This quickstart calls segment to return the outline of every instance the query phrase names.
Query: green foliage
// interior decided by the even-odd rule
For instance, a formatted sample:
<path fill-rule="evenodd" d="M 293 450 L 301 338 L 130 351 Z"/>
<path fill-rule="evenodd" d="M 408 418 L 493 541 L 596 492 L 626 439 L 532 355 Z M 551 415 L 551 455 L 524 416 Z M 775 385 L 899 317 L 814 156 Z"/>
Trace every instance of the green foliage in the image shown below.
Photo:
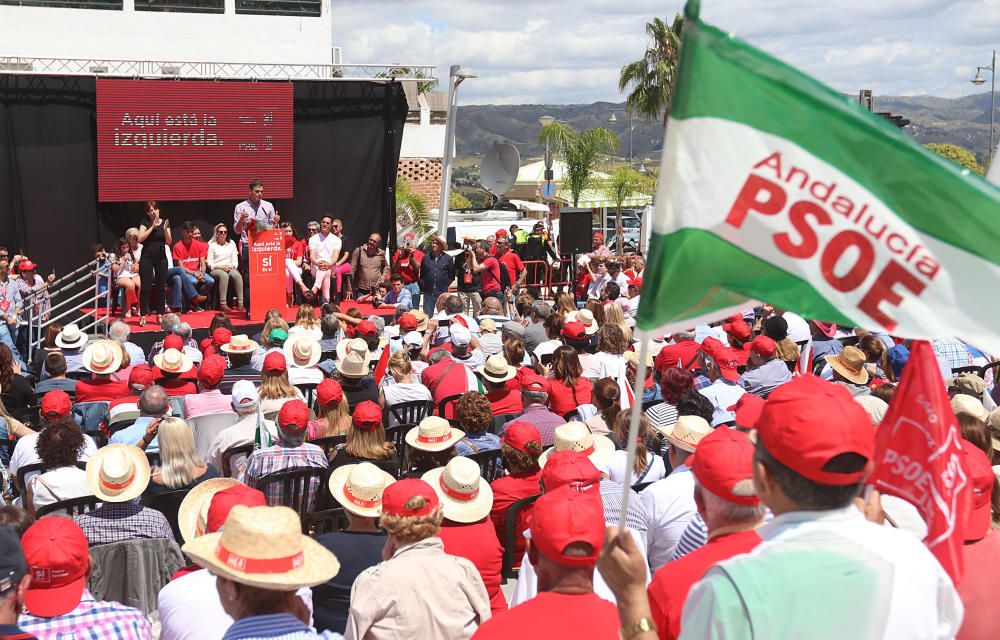
<path fill-rule="evenodd" d="M 670 25 L 658 17 L 646 25 L 646 32 L 650 42 L 642 59 L 627 64 L 620 70 L 619 85 L 620 92 L 628 92 L 627 103 L 636 115 L 650 119 L 663 118 L 664 125 L 666 125 L 670 107 L 675 76 L 680 55 L 683 18 L 677 13 Z"/>
<path fill-rule="evenodd" d="M 421 196 L 413 191 L 409 182 L 404 178 L 396 178 L 395 185 L 395 193 L 397 220 L 397 227 L 402 230 L 410 226 L 418 238 L 430 233 L 432 229 L 426 204 Z"/>
<path fill-rule="evenodd" d="M 538 142 L 548 142 L 554 149 L 556 155 L 562 159 L 566 166 L 566 174 L 563 181 L 563 186 L 569 189 L 572 196 L 574 207 L 578 205 L 580 195 L 585 189 L 599 187 L 593 175 L 604 156 L 618 149 L 618 139 L 615 133 L 605 128 L 596 128 L 577 133 L 566 123 L 557 122 L 542 128 Z"/>
<path fill-rule="evenodd" d="M 648 176 L 630 167 L 621 167 L 612 172 L 609 178 L 605 179 L 601 185 L 602 192 L 615 203 L 617 213 L 616 234 L 616 251 L 620 256 L 623 252 L 623 234 L 621 214 L 621 210 L 624 202 L 638 195 L 651 192 L 655 187 L 655 181 Z"/>
<path fill-rule="evenodd" d="M 979 165 L 974 155 L 966 149 L 960 146 L 952 144 L 944 144 L 932 143 L 923 145 L 928 149 L 979 175 L 984 175 L 984 168 Z"/>
<path fill-rule="evenodd" d="M 423 70 L 418 70 L 414 71 L 412 68 L 404 66 L 392 66 L 388 72 L 377 72 L 374 77 L 396 78 L 394 77 L 413 78 L 423 78 L 427 77 Z M 426 82 L 417 82 L 418 93 L 422 94 L 427 92 L 434 88 L 437 84 L 437 80 L 433 80 Z"/>
<path fill-rule="evenodd" d="M 472 202 L 463 194 L 453 190 L 449 192 L 449 210 L 464 209 L 472 208 Z"/>

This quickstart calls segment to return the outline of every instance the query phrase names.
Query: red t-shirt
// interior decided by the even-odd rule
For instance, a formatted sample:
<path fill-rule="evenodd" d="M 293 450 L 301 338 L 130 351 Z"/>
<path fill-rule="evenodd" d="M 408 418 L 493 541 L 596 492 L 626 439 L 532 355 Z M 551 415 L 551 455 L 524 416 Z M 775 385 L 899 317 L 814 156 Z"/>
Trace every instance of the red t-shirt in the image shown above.
<path fill-rule="evenodd" d="M 297 241 L 291 245 L 291 257 L 295 259 L 303 258 L 308 259 L 308 242 L 304 239 Z"/>
<path fill-rule="evenodd" d="M 549 379 L 549 393 L 548 406 L 553 413 L 562 416 L 584 404 L 591 404 L 593 385 L 589 379 L 581 377 L 576 381 L 575 387 L 570 388 L 565 382 Z"/>
<path fill-rule="evenodd" d="M 496 391 L 491 391 L 486 394 L 491 403 L 492 412 L 494 416 L 513 414 L 520 414 L 523 410 L 523 405 L 519 391 L 506 388 Z"/>
<path fill-rule="evenodd" d="M 1000 597 L 1000 584 L 992 571 L 986 568 L 1000 566 L 1000 533 L 991 529 L 985 538 L 975 543 L 966 543 L 962 548 L 965 573 L 957 589 L 965 609 L 962 625 L 957 636 L 957 640 L 973 640 L 996 637 L 1000 624 L 1000 609 L 995 605 Z"/>
<path fill-rule="evenodd" d="M 472 562 L 478 570 L 486 588 L 490 601 L 491 611 L 493 615 L 507 610 L 507 603 L 501 588 L 502 548 L 489 518 L 484 518 L 476 522 L 464 524 L 447 520 L 443 521 L 438 535 L 444 543 L 444 550 L 447 554 L 465 558 Z"/>
<path fill-rule="evenodd" d="M 447 397 L 464 393 L 469 391 L 469 384 L 466 365 L 449 358 L 445 358 L 439 362 L 424 369 L 421 373 L 421 383 L 430 390 L 432 390 L 432 397 L 436 405 Z M 448 419 L 455 419 L 455 403 L 450 403 L 446 408 L 444 417 Z"/>
<path fill-rule="evenodd" d="M 499 265 L 499 261 L 493 257 L 487 257 L 482 261 L 482 265 L 486 267 L 480 274 L 484 293 L 498 292 L 501 290 Z"/>
<path fill-rule="evenodd" d="M 493 504 L 490 515 L 498 538 L 503 546 L 504 542 L 505 520 L 508 509 L 514 502 L 540 493 L 539 481 L 541 476 L 541 470 L 527 475 L 521 474 L 504 476 L 493 481 L 491 485 L 493 492 Z M 528 528 L 530 523 L 529 519 L 533 506 L 532 504 L 518 512 L 515 538 L 516 550 L 514 566 L 519 568 L 525 549 L 525 538 L 521 534 Z"/>
<path fill-rule="evenodd" d="M 182 396 L 190 394 L 198 394 L 197 386 L 192 382 L 179 378 L 170 380 L 159 380 L 156 382 L 165 389 L 168 396 Z"/>
<path fill-rule="evenodd" d="M 672 344 L 665 345 L 657 355 L 654 361 L 654 365 L 656 369 L 661 370 L 670 367 L 686 366 L 688 369 L 693 370 L 698 368 L 698 360 L 697 355 L 700 349 L 700 345 L 696 342 L 692 340 L 687 340 Z"/>
<path fill-rule="evenodd" d="M 111 401 L 131 394 L 126 381 L 117 381 L 109 379 L 92 379 L 90 380 L 78 380 L 75 385 L 74 402 Z"/>
<path fill-rule="evenodd" d="M 514 638 L 537 638 L 547 640 L 614 639 L 619 637 L 618 632 L 621 625 L 615 605 L 601 598 L 592 592 L 583 594 L 567 594 L 552 592 L 541 592 L 531 599 L 483 623 L 473 636 L 473 640 L 510 640 Z"/>
<path fill-rule="evenodd" d="M 498 258 L 507 270 L 511 284 L 515 284 L 519 275 L 525 268 L 525 267 L 520 257 L 512 251 L 508 250 L 505 254 Z"/>
<path fill-rule="evenodd" d="M 184 241 L 179 241 L 173 246 L 172 253 L 175 263 L 188 269 L 193 270 L 197 270 L 200 263 L 200 259 L 207 258 L 207 252 L 208 248 L 206 243 L 196 240 L 192 240 L 190 247 L 185 246 Z"/>
<path fill-rule="evenodd" d="M 400 274 L 405 284 L 413 283 L 418 281 L 419 266 L 423 257 L 423 252 L 419 250 L 414 250 L 404 257 L 398 249 L 393 256 L 392 263 L 394 270 Z"/>
<path fill-rule="evenodd" d="M 655 574 L 648 588 L 648 593 L 653 620 L 657 627 L 660 638 L 678 638 L 681 631 L 681 615 L 688 593 L 693 585 L 700 580 L 709 569 L 716 564 L 731 557 L 750 551 L 762 541 L 754 529 L 716 536 L 710 539 L 706 545 L 661 567 Z"/>

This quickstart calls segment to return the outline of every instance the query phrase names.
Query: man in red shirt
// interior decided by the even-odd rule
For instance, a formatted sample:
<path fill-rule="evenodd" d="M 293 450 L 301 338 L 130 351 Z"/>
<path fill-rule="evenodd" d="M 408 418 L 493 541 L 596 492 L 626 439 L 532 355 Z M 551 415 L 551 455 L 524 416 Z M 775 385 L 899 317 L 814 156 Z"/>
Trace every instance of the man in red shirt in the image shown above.
<path fill-rule="evenodd" d="M 484 240 L 477 240 L 473 251 L 467 251 L 467 259 L 471 260 L 472 270 L 481 276 L 483 292 L 483 297 L 491 296 L 499 299 L 504 302 L 500 279 L 500 264 L 496 257 L 489 256 L 490 243 Z"/>
<path fill-rule="evenodd" d="M 764 510 L 754 491 L 752 473 L 754 447 L 745 432 L 722 426 L 700 440 L 697 450 L 689 462 L 696 481 L 694 492 L 695 503 L 708 531 L 708 544 L 680 558 L 667 563 L 656 572 L 648 588 L 651 611 L 660 639 L 679 638 L 681 631 L 681 614 L 689 590 L 715 563 L 752 550 L 761 540 L 755 529 L 762 523 Z"/>
<path fill-rule="evenodd" d="M 620 626 L 616 606 L 594 594 L 593 585 L 595 564 L 603 543 L 605 521 L 601 497 L 597 491 L 581 491 L 570 484 L 545 493 L 535 503 L 532 515 L 531 538 L 528 542 L 528 555 L 537 575 L 538 595 L 482 624 L 472 638 L 478 640 L 503 639 L 526 637 L 550 640 L 588 638 L 616 638 Z"/>
<path fill-rule="evenodd" d="M 654 361 L 654 367 L 661 371 L 666 368 L 673 367 L 680 367 L 694 371 L 700 367 L 698 356 L 701 347 L 695 340 L 695 333 L 691 331 L 674 333 L 671 337 L 674 343 L 665 345 L 657 355 Z"/>
<path fill-rule="evenodd" d="M 514 291 L 518 291 L 523 287 L 527 272 L 521 259 L 515 252 L 511 250 L 510 241 L 506 233 L 501 237 L 498 233 L 496 244 L 496 257 L 507 270 L 510 282 Z"/>
<path fill-rule="evenodd" d="M 126 381 L 111 380 L 111 375 L 120 368 L 122 361 L 122 351 L 120 343 L 106 340 L 101 340 L 92 343 L 83 351 L 82 358 L 84 368 L 94 374 L 93 378 L 89 380 L 78 380 L 75 385 L 74 392 L 75 402 L 110 401 L 130 394 Z"/>
<path fill-rule="evenodd" d="M 413 301 L 413 309 L 420 308 L 419 302 L 420 290 L 420 265 L 423 259 L 424 253 L 415 247 L 415 235 L 411 232 L 404 234 L 403 243 L 392 256 L 391 269 L 393 273 L 398 273 L 403 279 L 404 287 L 410 291 Z"/>
<path fill-rule="evenodd" d="M 1000 562 L 1000 534 L 991 525 L 991 496 L 997 481 L 987 455 L 966 439 L 962 441 L 962 449 L 965 469 L 972 483 L 972 503 L 965 519 L 963 555 L 964 575 L 957 588 L 965 610 L 962 625 L 956 637 L 961 640 L 995 637 L 1000 626 L 1000 612 L 995 605 L 1000 594 L 1000 586 L 990 568 L 998 566 Z"/>
<path fill-rule="evenodd" d="M 431 393 L 435 406 L 448 397 L 458 395 L 478 388 L 474 375 L 470 368 L 458 361 L 453 359 L 448 351 L 440 349 L 430 356 L 431 365 L 426 368 L 421 374 L 421 382 Z M 444 418 L 455 419 L 455 401 L 446 405 Z"/>
<path fill-rule="evenodd" d="M 206 296 L 200 292 L 210 290 L 214 284 L 214 280 L 211 275 L 206 272 L 205 265 L 208 248 L 207 244 L 194 238 L 195 224 L 190 221 L 184 221 L 181 226 L 183 237 L 173 246 L 172 253 L 175 264 L 183 269 L 182 282 L 184 295 L 196 307 L 206 300 Z"/>

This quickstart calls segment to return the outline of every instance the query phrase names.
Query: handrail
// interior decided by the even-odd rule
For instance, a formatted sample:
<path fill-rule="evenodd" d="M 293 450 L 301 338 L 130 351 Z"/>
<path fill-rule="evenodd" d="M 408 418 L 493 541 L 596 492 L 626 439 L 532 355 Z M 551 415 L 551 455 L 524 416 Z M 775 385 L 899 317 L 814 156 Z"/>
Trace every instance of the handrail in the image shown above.
<path fill-rule="evenodd" d="M 100 265 L 99 260 L 95 258 L 41 288 L 25 296 L 28 335 L 27 344 L 27 356 L 30 363 L 34 351 L 44 340 L 43 331 L 51 324 L 79 313 L 82 308 L 89 307 L 93 309 L 93 321 L 81 322 L 80 328 L 83 332 L 103 324 L 103 332 L 106 336 L 111 320 L 111 296 L 115 293 L 108 265 Z M 48 300 L 48 308 L 42 309 L 44 302 L 40 303 L 35 299 L 42 296 Z M 107 289 L 102 295 L 100 288 L 102 279 L 107 280 Z M 98 312 L 103 303 L 105 310 L 103 316 Z M 86 287 L 78 290 L 79 286 L 88 283 Z M 55 312 L 66 308 L 61 313 Z"/>

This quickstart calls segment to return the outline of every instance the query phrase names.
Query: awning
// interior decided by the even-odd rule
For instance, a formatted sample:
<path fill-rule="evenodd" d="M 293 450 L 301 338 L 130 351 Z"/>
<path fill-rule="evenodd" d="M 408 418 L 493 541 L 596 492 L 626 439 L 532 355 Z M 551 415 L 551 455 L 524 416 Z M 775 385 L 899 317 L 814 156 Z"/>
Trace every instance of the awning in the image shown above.
<path fill-rule="evenodd" d="M 615 208 L 617 205 L 607 194 L 596 190 L 588 189 L 581 192 L 578 204 L 576 206 L 583 208 Z M 652 196 L 644 194 L 639 194 L 622 202 L 622 206 L 627 208 L 644 207 L 652 203 Z M 559 190 L 556 196 L 557 200 L 564 205 L 573 206 L 572 194 L 567 190 Z"/>
<path fill-rule="evenodd" d="M 545 213 L 549 211 L 549 207 L 539 203 L 516 199 L 510 199 L 508 201 L 522 211 L 531 212 Z"/>

